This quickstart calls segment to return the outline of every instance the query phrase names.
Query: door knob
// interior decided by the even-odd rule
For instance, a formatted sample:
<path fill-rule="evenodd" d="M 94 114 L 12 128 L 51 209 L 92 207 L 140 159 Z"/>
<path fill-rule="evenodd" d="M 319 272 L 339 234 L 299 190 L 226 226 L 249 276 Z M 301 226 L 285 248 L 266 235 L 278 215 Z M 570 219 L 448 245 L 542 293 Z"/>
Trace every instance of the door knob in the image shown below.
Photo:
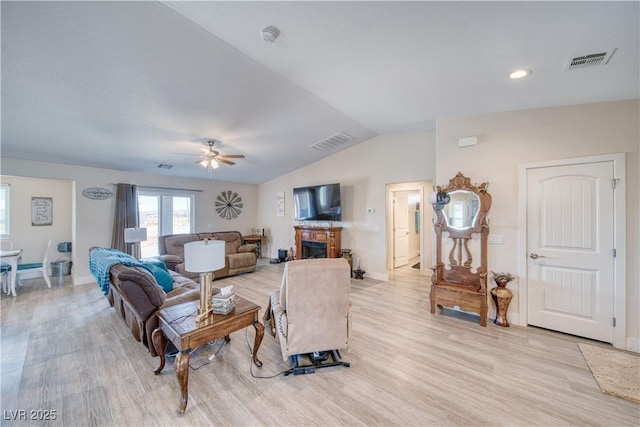
<path fill-rule="evenodd" d="M 541 256 L 535 253 L 531 253 L 530 256 L 530 258 L 535 260 L 536 259 L 541 258 L 545 258 L 545 256 Z"/>

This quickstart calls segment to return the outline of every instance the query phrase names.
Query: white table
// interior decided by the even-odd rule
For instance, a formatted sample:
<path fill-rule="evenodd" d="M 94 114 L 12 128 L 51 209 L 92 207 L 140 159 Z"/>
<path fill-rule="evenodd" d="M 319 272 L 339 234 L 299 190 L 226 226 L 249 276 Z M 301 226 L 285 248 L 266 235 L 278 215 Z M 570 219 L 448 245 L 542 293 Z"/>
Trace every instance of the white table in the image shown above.
<path fill-rule="evenodd" d="M 10 250 L 0 250 L 0 257 L 2 261 L 8 263 L 11 267 L 9 283 L 10 292 L 15 298 L 16 294 L 15 285 L 16 281 L 18 261 L 22 253 L 23 249 L 14 249 Z"/>

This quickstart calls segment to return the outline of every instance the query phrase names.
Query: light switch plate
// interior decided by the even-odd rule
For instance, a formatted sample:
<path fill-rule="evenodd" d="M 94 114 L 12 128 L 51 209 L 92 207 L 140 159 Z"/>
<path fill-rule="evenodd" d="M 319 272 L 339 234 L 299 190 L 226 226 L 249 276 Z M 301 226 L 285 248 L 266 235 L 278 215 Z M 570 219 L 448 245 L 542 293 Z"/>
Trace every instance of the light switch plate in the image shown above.
<path fill-rule="evenodd" d="M 501 234 L 489 234 L 488 239 L 488 243 L 491 244 L 504 244 L 504 236 Z"/>

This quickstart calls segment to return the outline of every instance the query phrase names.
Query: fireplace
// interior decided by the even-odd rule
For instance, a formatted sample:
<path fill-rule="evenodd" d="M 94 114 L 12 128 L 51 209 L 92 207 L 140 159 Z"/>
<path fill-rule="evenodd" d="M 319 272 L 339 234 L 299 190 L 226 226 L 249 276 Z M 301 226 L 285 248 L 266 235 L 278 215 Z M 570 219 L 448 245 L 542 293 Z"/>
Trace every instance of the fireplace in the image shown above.
<path fill-rule="evenodd" d="M 307 241 L 303 240 L 302 243 L 302 259 L 317 258 L 326 258 L 326 247 L 327 247 L 326 243 L 320 242 Z"/>
<path fill-rule="evenodd" d="M 341 256 L 340 252 L 341 248 L 341 233 L 342 227 L 328 227 L 306 226 L 295 226 L 296 259 L 317 258 L 337 258 Z"/>

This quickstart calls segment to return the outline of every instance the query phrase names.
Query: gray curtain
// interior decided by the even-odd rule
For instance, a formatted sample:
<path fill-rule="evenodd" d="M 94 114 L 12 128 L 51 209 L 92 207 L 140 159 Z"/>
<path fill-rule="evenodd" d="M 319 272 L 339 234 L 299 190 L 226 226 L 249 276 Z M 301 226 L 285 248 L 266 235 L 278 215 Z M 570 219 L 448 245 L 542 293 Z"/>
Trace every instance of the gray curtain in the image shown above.
<path fill-rule="evenodd" d="M 117 185 L 115 205 L 115 211 L 112 235 L 112 240 L 111 247 L 120 251 L 128 253 L 137 258 L 140 258 L 140 249 L 139 244 L 124 243 L 124 228 L 138 227 L 137 190 L 136 185 L 121 183 Z"/>

